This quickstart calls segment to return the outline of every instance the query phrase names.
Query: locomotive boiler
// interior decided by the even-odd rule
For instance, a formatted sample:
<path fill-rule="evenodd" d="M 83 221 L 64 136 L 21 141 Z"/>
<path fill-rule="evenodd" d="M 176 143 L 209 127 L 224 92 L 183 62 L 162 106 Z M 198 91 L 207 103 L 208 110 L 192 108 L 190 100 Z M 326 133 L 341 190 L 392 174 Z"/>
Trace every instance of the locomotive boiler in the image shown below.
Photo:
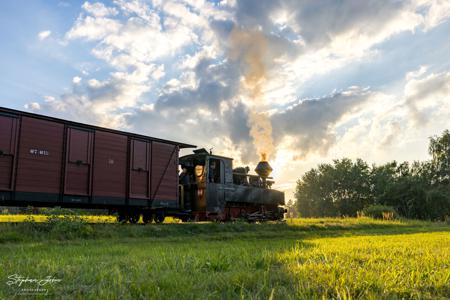
<path fill-rule="evenodd" d="M 0 107 L 0 206 L 62 207 L 92 209 L 106 209 L 111 213 L 118 214 L 118 221 L 136 223 L 141 219 L 146 223 L 164 221 L 165 216 L 172 216 L 187 220 L 230 220 L 243 217 L 248 220 L 278 220 L 283 218 L 284 193 L 271 189 L 270 167 L 267 162 L 261 162 L 256 169 L 257 175 L 248 175 L 248 169 L 240 168 L 233 170 L 231 158 L 214 155 L 202 149 L 195 150 L 193 154 L 179 157 L 179 149 L 196 147 L 194 145 L 79 123 Z M 179 165 L 184 169 L 183 182 L 179 181 Z"/>

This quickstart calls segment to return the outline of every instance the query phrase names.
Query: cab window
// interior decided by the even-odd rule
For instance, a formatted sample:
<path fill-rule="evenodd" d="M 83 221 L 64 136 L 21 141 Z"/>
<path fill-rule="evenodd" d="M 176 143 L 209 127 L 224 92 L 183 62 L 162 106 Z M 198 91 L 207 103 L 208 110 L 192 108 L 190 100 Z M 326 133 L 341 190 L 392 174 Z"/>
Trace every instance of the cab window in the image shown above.
<path fill-rule="evenodd" d="M 208 179 L 210 183 L 222 183 L 222 170 L 221 161 L 218 159 L 210 159 L 209 162 Z"/>

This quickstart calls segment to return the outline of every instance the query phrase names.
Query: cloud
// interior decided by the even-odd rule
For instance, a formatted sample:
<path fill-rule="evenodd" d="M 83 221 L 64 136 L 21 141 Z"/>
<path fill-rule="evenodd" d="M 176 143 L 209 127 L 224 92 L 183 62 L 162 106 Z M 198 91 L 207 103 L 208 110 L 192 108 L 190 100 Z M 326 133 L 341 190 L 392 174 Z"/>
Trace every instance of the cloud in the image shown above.
<path fill-rule="evenodd" d="M 118 14 L 118 10 L 113 7 L 106 7 L 103 3 L 95 2 L 96 3 L 85 2 L 82 6 L 83 9 L 88 13 L 96 17 L 114 16 Z"/>
<path fill-rule="evenodd" d="M 433 73 L 417 78 L 412 78 L 405 84 L 405 104 L 408 108 L 413 121 L 416 126 L 421 126 L 428 122 L 432 116 L 431 111 L 440 110 L 443 112 L 441 108 L 449 106 L 450 100 L 450 72 L 443 72 L 441 73 Z"/>
<path fill-rule="evenodd" d="M 297 158 L 335 154 L 339 145 L 358 145 L 353 142 L 371 130 L 370 140 L 388 146 L 405 127 L 405 113 L 417 120 L 430 106 L 432 96 L 441 97 L 426 85 L 443 90 L 446 77 L 442 74 L 426 75 L 429 69 L 420 70 L 405 77 L 409 84 L 402 95 L 383 95 L 375 89 L 343 86 L 341 91 L 324 91 L 325 95 L 303 100 L 300 96 L 305 82 L 314 80 L 319 76 L 364 59 L 369 61 L 375 57 L 380 44 L 404 32 L 428 31 L 446 21 L 450 15 L 446 1 L 431 0 L 387 1 L 369 0 L 365 1 L 259 0 L 209 2 L 184 0 L 146 2 L 117 0 L 106 4 L 85 2 L 77 19 L 65 35 L 68 47 L 76 40 L 89 47 L 92 56 L 105 64 L 103 73 L 92 71 L 72 78 L 72 88 L 65 93 L 41 103 L 41 110 L 50 110 L 63 116 L 112 127 L 133 130 L 152 135 L 189 141 L 202 146 L 218 148 L 243 162 L 257 161 L 258 157 L 250 135 L 249 117 L 252 112 L 252 104 L 243 96 L 242 83 L 247 70 L 244 63 L 245 55 L 234 55 L 230 35 L 234 28 L 260 36 L 266 41 L 263 62 L 267 72 L 265 82 L 261 87 L 263 113 L 267 114 L 272 127 L 277 153 L 295 153 Z M 243 43 L 242 50 L 246 52 L 251 45 Z M 386 113 L 386 107 L 391 107 L 395 113 Z"/>
<path fill-rule="evenodd" d="M 239 73 L 235 65 L 226 63 L 215 63 L 209 59 L 201 59 L 195 67 L 192 74 L 195 77 L 193 85 L 176 89 L 172 89 L 168 91 L 163 91 L 156 102 L 155 108 L 163 110 L 168 108 L 172 108 L 176 109 L 188 107 L 197 108 L 206 108 L 212 110 L 218 110 L 222 101 L 230 101 L 238 93 L 239 83 Z"/>
<path fill-rule="evenodd" d="M 49 36 L 50 38 L 51 32 L 50 30 L 44 30 L 46 31 L 42 31 L 38 33 L 38 38 L 41 42 L 42 41 L 48 38 Z"/>
<path fill-rule="evenodd" d="M 41 105 L 37 102 L 32 102 L 27 104 L 26 105 L 25 103 L 24 108 L 28 110 L 37 111 L 41 109 Z"/>
<path fill-rule="evenodd" d="M 435 73 L 419 66 L 417 70 L 406 74 L 399 94 L 389 94 L 378 91 L 372 91 L 369 101 L 365 101 L 357 111 L 344 118 L 335 125 L 334 131 L 338 133 L 336 141 L 329 149 L 327 157 L 331 158 L 345 156 L 355 158 L 359 157 L 375 162 L 382 163 L 388 160 L 396 159 L 401 161 L 423 159 L 427 159 L 427 151 L 428 137 L 439 133 L 450 125 L 450 109 L 448 105 L 450 98 L 450 72 L 441 72 Z"/>
<path fill-rule="evenodd" d="M 73 77 L 72 82 L 74 84 L 79 84 L 82 80 L 82 78 L 78 76 L 74 76 L 76 77 Z"/>
<path fill-rule="evenodd" d="M 428 42 L 437 42 L 430 37 L 434 28 L 447 24 L 450 14 L 450 2 L 439 0 L 338 1 L 330 0 L 234 0 L 230 1 L 176 0 L 165 1 L 116 0 L 108 2 L 85 2 L 72 26 L 65 34 L 65 47 L 82 44 L 100 64 L 80 63 L 80 75 L 69 78 L 71 85 L 63 94 L 47 96 L 39 101 L 29 103 L 26 108 L 66 118 L 195 144 L 234 158 L 234 166 L 258 162 L 259 157 L 251 139 L 250 117 L 255 110 L 255 102 L 250 101 L 242 88 L 248 68 L 245 63 L 246 54 L 253 44 L 243 43 L 237 46 L 244 52 L 236 54 L 229 35 L 235 30 L 252 33 L 264 40 L 263 63 L 266 72 L 258 107 L 271 123 L 275 149 L 271 162 L 278 187 L 289 189 L 303 172 L 319 163 L 343 156 L 360 157 L 377 163 L 392 159 L 411 160 L 426 157 L 426 138 L 450 126 L 448 64 L 434 65 L 423 55 L 418 66 L 399 55 L 399 70 L 412 70 L 397 82 L 383 82 L 369 88 L 350 85 L 367 85 L 353 77 L 340 81 L 341 77 L 349 76 L 343 70 L 356 69 L 361 64 L 386 64 L 385 47 L 399 37 L 415 42 L 418 35 Z M 311 95 L 305 90 L 310 83 L 322 87 Z M 358 69 L 352 76 L 373 76 Z M 323 77 L 331 81 L 324 84 Z"/>
<path fill-rule="evenodd" d="M 293 104 L 285 110 L 277 113 L 272 116 L 272 120 L 274 128 L 274 133 L 277 143 L 281 143 L 286 136 L 290 138 L 290 146 L 293 153 L 296 153 L 297 157 L 305 157 L 312 152 L 314 152 L 326 155 L 328 150 L 336 141 L 336 135 L 333 129 L 339 121 L 347 114 L 353 114 L 358 110 L 369 100 L 373 93 L 366 88 L 354 87 L 349 88 L 349 89 L 320 98 L 312 99 L 305 99 Z"/>
<path fill-rule="evenodd" d="M 113 19 L 104 17 L 80 16 L 77 20 L 74 25 L 66 34 L 67 39 L 71 40 L 79 38 L 83 38 L 87 40 L 96 40 L 101 39 L 105 37 L 109 34 L 114 34 L 112 33 L 118 32 L 121 26 L 120 22 Z"/>
<path fill-rule="evenodd" d="M 426 10 L 424 21 L 425 30 L 429 30 L 439 25 L 449 18 L 450 14 L 450 1 L 434 0 L 417 0 L 416 3 L 419 7 Z"/>

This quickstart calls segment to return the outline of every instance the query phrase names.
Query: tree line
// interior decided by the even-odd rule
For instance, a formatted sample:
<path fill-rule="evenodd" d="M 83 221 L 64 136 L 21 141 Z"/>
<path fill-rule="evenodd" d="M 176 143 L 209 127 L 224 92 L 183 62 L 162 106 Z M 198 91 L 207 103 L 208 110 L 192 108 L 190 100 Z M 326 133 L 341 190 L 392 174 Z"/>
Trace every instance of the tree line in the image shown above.
<path fill-rule="evenodd" d="M 432 220 L 443 219 L 450 214 L 450 133 L 448 129 L 439 136 L 431 137 L 429 141 L 429 153 L 432 159 L 421 162 L 417 161 L 413 163 L 392 161 L 383 165 L 370 165 L 362 159 L 353 160 L 346 158 L 335 160 L 331 163 L 321 164 L 305 173 L 297 182 L 295 194 L 298 212 L 303 217 L 355 216 L 360 212 L 372 206 L 381 206 L 390 207 L 401 217 Z"/>

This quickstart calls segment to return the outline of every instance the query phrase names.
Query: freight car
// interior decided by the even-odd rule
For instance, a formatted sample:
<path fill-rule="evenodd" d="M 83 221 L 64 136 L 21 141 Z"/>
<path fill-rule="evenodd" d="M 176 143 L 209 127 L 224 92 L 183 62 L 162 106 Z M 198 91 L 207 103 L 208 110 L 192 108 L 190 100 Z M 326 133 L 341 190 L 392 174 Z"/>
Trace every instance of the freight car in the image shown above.
<path fill-rule="evenodd" d="M 270 181 L 267 174 L 249 175 L 244 172 L 233 172 L 231 158 L 216 156 L 202 149 L 196 150 L 194 154 L 179 158 L 179 149 L 196 147 L 193 145 L 93 126 L 0 107 L 0 205 L 5 206 L 67 207 L 72 208 L 96 208 L 107 209 L 112 213 L 117 213 L 119 221 L 137 222 L 142 214 L 144 223 L 163 222 L 166 215 L 178 217 L 184 220 L 229 220 L 233 218 L 244 217 L 250 220 L 270 219 L 277 220 L 283 218 L 283 210 L 278 206 L 284 204 L 284 193 L 270 189 Z M 179 185 L 179 162 L 184 170 L 185 180 Z"/>

